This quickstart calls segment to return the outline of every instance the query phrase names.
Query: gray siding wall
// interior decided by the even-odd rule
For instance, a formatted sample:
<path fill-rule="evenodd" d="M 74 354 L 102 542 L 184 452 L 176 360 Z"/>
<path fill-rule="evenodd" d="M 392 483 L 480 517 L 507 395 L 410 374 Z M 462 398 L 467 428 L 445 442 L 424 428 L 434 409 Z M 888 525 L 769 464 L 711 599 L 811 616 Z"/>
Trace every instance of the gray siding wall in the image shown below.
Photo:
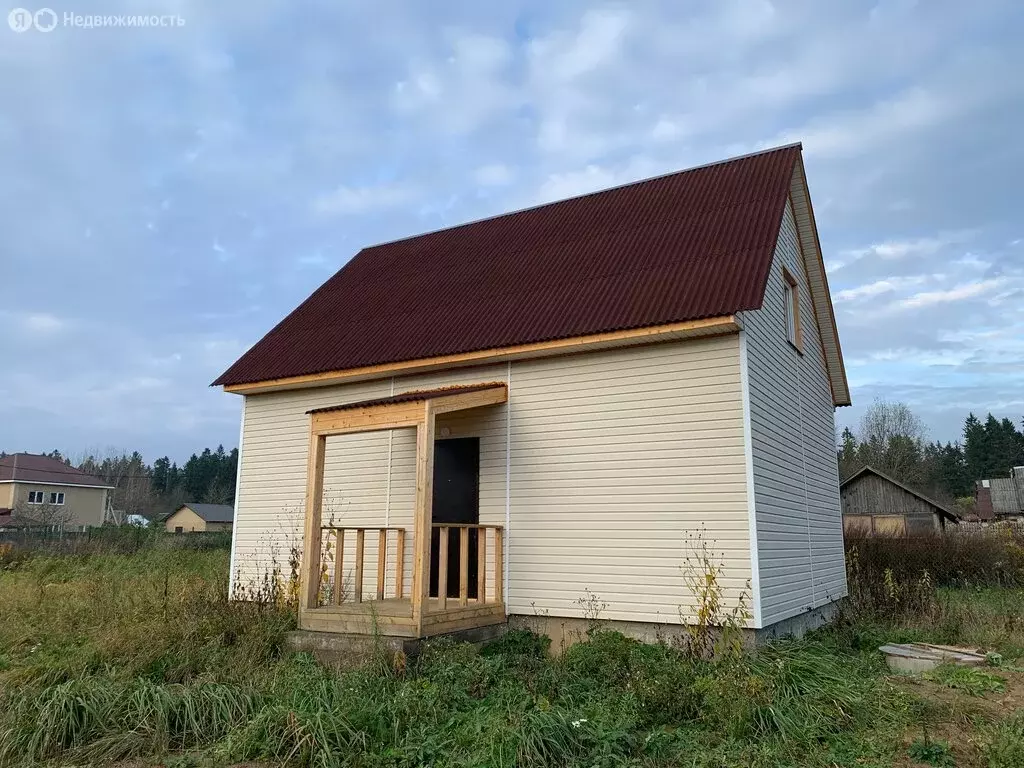
<path fill-rule="evenodd" d="M 845 564 L 832 396 L 820 337 L 792 210 L 787 204 L 762 309 L 743 314 L 753 475 L 760 624 L 766 626 L 834 601 L 846 594 Z M 783 266 L 797 279 L 803 340 L 802 356 L 787 340 Z"/>

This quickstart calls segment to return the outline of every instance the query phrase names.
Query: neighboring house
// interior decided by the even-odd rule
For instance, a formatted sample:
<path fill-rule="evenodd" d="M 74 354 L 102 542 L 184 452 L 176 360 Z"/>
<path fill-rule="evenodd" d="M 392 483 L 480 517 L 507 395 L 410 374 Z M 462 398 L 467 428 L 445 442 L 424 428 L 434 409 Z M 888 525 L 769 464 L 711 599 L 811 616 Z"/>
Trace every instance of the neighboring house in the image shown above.
<path fill-rule="evenodd" d="M 622 630 L 649 638 L 680 632 L 696 611 L 683 569 L 704 541 L 720 561 L 726 611 L 746 600 L 750 629 L 782 631 L 820 622 L 847 592 L 834 428 L 834 406 L 850 404 L 849 393 L 799 145 L 797 144 L 362 250 L 214 382 L 244 397 L 231 578 L 235 587 L 259 583 L 267 572 L 286 570 L 290 551 L 302 552 L 299 626 L 305 629 L 418 637 L 526 618 L 552 634 L 583 627 L 594 614 Z"/>
<path fill-rule="evenodd" d="M 114 489 L 108 483 L 57 460 L 41 455 L 19 453 L 0 458 L 0 509 L 13 510 L 9 517 L 23 526 L 31 525 L 77 529 L 102 525 L 106 518 L 109 492 Z"/>
<path fill-rule="evenodd" d="M 840 488 L 842 504 L 844 531 L 849 534 L 895 536 L 901 537 L 927 534 L 944 531 L 947 524 L 959 524 L 959 517 L 948 507 L 938 503 L 891 477 L 869 466 L 865 466 L 841 484 Z"/>
<path fill-rule="evenodd" d="M 975 494 L 976 504 L 975 511 L 980 521 L 991 521 L 1001 519 L 1024 519 L 1024 467 L 1013 467 L 1008 478 L 996 478 L 977 481 Z"/>
<path fill-rule="evenodd" d="M 165 519 L 165 530 L 170 533 L 184 533 L 214 531 L 231 531 L 234 517 L 234 509 L 231 505 L 188 503 L 180 506 L 170 515 Z"/>

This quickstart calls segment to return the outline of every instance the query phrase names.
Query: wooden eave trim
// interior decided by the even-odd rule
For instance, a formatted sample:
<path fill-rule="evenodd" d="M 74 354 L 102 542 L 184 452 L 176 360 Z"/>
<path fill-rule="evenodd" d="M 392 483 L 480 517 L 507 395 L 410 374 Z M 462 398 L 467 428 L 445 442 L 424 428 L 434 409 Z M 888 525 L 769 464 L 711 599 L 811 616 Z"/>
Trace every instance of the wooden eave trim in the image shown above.
<path fill-rule="evenodd" d="M 483 390 L 465 393 L 442 394 L 419 400 L 316 413 L 311 414 L 311 430 L 313 434 L 326 436 L 361 432 L 419 427 L 427 417 L 427 413 L 440 414 L 505 403 L 508 399 L 508 388 L 503 385 Z"/>
<path fill-rule="evenodd" d="M 245 395 L 299 388 L 321 386 L 393 376 L 407 375 L 449 368 L 576 353 L 616 346 L 630 346 L 700 336 L 737 332 L 740 327 L 735 314 L 636 329 L 590 335 L 441 356 L 254 382 L 224 386 L 225 392 Z"/>
<path fill-rule="evenodd" d="M 827 309 L 829 340 L 834 347 L 840 370 L 834 372 L 826 354 L 825 364 L 828 371 L 834 406 L 844 406 L 851 405 L 848 382 L 831 295 L 812 203 L 807 184 L 802 156 L 799 156 L 794 168 L 789 197 L 790 205 L 796 218 L 793 197 L 793 189 L 797 188 L 806 204 L 813 245 L 810 255 L 800 231 L 799 224 L 795 222 L 797 232 L 798 242 L 804 258 L 805 268 L 810 265 L 809 256 L 814 259 L 814 265 L 820 273 L 824 293 L 823 302 Z M 825 337 L 825 327 L 822 323 L 816 302 L 811 301 L 823 346 Z M 844 391 L 844 396 L 837 396 L 835 384 L 838 379 Z M 815 292 L 811 285 L 812 300 Z M 812 282 L 808 273 L 808 283 Z"/>

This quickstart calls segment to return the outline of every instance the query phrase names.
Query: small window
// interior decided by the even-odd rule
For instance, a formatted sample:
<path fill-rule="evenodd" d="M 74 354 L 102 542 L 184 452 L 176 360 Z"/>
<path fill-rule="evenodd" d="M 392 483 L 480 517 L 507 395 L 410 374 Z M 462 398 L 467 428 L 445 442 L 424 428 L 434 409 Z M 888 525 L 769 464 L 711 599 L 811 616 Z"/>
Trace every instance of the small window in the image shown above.
<path fill-rule="evenodd" d="M 178 534 L 183 533 L 183 527 L 181 526 L 176 526 L 174 530 L 174 532 Z"/>
<path fill-rule="evenodd" d="M 44 491 L 29 491 L 28 504 L 40 504 L 44 503 Z"/>
<path fill-rule="evenodd" d="M 65 492 L 51 492 L 49 495 L 48 503 L 52 505 L 63 505 L 65 502 Z"/>
<path fill-rule="evenodd" d="M 786 333 L 787 339 L 798 351 L 802 352 L 802 340 L 799 309 L 799 294 L 795 277 L 788 270 L 783 269 L 784 281 L 784 300 L 786 315 Z"/>

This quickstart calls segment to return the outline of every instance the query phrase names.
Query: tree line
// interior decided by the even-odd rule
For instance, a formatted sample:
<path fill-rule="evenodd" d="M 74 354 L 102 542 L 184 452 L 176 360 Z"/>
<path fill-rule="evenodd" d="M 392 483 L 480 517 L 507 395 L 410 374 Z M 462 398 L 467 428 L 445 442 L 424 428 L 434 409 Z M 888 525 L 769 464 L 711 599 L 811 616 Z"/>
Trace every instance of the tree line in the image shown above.
<path fill-rule="evenodd" d="M 103 480 L 114 488 L 110 495 L 110 507 L 114 523 L 123 523 L 128 514 L 137 514 L 155 520 L 168 514 L 184 503 L 202 503 L 233 504 L 234 500 L 238 455 L 237 448 L 227 451 L 222 444 L 213 450 L 207 448 L 198 454 L 194 453 L 181 467 L 166 456 L 147 464 L 139 452 L 109 450 L 105 454 L 89 453 L 74 461 L 56 449 L 45 455 Z M 0 452 L 0 458 L 7 454 Z"/>
<path fill-rule="evenodd" d="M 990 413 L 982 421 L 973 412 L 965 419 L 961 440 L 954 442 L 928 441 L 924 424 L 905 403 L 878 400 L 866 411 L 857 431 L 847 428 L 841 433 L 837 453 L 841 480 L 845 480 L 867 464 L 941 502 L 952 503 L 958 499 L 961 507 L 970 508 L 976 481 L 983 479 L 1006 478 L 1013 466 L 1024 466 L 1024 420 L 1020 429 L 1008 418 L 999 419 Z"/>

